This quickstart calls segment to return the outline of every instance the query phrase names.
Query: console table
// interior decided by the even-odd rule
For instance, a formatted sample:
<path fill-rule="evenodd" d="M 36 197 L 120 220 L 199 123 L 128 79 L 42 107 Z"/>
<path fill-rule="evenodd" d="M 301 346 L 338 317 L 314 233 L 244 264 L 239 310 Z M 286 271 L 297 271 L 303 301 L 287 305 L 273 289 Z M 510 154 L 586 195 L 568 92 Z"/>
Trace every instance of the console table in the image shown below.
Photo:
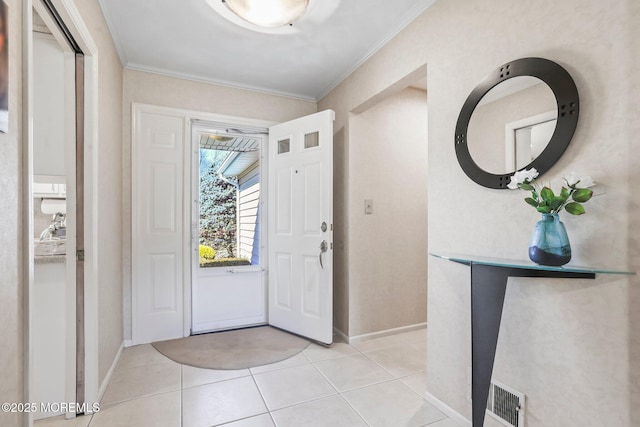
<path fill-rule="evenodd" d="M 471 326 L 472 348 L 472 427 L 483 427 L 495 356 L 507 282 L 509 277 L 531 277 L 595 279 L 596 274 L 613 274 L 632 275 L 636 273 L 627 271 L 585 267 L 576 267 L 568 265 L 558 267 L 538 265 L 530 262 L 468 255 L 448 255 L 437 253 L 429 253 L 435 257 L 470 266 L 471 270 Z"/>

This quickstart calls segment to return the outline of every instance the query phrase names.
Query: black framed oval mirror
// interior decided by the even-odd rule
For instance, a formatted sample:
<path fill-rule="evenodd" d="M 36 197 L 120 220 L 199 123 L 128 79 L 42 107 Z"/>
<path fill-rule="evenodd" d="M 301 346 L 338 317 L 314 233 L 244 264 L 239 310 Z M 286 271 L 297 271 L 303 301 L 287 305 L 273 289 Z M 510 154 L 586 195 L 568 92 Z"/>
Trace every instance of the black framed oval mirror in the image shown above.
<path fill-rule="evenodd" d="M 455 140 L 456 155 L 463 170 L 473 181 L 488 188 L 506 189 L 512 175 L 518 170 L 535 168 L 541 175 L 552 167 L 568 147 L 576 128 L 579 114 L 579 99 L 576 85 L 567 71 L 555 62 L 541 58 L 522 58 L 503 65 L 486 77 L 470 94 L 463 105 L 456 125 Z"/>

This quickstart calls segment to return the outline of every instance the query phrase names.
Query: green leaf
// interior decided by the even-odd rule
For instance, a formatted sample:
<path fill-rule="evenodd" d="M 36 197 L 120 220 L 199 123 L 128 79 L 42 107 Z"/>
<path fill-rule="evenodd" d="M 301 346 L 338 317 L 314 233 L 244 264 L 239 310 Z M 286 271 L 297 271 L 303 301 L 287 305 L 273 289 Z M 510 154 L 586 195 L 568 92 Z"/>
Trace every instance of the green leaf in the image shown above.
<path fill-rule="evenodd" d="M 553 209 L 551 210 L 556 210 L 560 208 L 565 203 L 566 199 L 565 199 L 561 196 L 557 196 L 553 197 L 549 204 L 549 206 Z"/>
<path fill-rule="evenodd" d="M 538 207 L 538 203 L 532 198 L 528 197 L 524 199 L 526 203 L 532 206 L 537 208 Z"/>
<path fill-rule="evenodd" d="M 553 191 L 548 187 L 544 187 L 541 191 L 540 194 L 543 199 L 548 202 L 549 202 L 553 199 L 554 195 Z"/>
<path fill-rule="evenodd" d="M 551 213 L 552 209 L 549 206 L 543 205 L 537 207 L 537 211 L 541 213 Z"/>
<path fill-rule="evenodd" d="M 572 197 L 574 201 L 582 203 L 587 201 L 592 197 L 593 193 L 593 191 L 589 189 L 578 189 L 573 193 Z"/>
<path fill-rule="evenodd" d="M 565 201 L 568 200 L 568 199 L 570 195 L 569 191 L 566 187 L 562 187 L 562 189 L 560 195 Z"/>
<path fill-rule="evenodd" d="M 585 213 L 585 209 L 584 208 L 580 203 L 573 202 L 566 204 L 565 209 L 566 211 L 573 215 L 581 215 Z"/>
<path fill-rule="evenodd" d="M 522 183 L 518 185 L 519 187 L 520 188 L 527 191 L 534 191 L 535 189 L 533 186 L 527 183 Z"/>

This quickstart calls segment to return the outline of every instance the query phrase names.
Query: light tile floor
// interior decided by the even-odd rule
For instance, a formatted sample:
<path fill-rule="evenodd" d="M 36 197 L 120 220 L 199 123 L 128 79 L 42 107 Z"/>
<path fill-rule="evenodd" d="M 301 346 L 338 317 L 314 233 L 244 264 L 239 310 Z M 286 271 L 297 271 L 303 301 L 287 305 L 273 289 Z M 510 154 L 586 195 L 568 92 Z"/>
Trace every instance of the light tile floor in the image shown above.
<path fill-rule="evenodd" d="M 352 344 L 337 342 L 330 348 L 312 344 L 299 354 L 281 362 L 249 369 L 220 371 L 195 368 L 176 363 L 161 355 L 149 344 L 125 349 L 101 402 L 101 410 L 93 415 L 66 421 L 58 417 L 36 422 L 36 427 L 209 427 L 213 426 L 238 427 L 353 427 L 360 426 L 383 427 L 457 427 L 456 423 L 424 400 L 426 357 L 426 333 L 424 329 Z"/>

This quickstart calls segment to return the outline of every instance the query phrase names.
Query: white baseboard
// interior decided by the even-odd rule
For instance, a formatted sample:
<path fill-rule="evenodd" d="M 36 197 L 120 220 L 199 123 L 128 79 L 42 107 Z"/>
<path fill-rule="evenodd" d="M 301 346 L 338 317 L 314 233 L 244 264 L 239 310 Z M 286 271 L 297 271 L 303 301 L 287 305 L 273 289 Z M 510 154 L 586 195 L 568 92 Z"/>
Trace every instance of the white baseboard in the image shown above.
<path fill-rule="evenodd" d="M 450 418 L 459 425 L 463 427 L 472 427 L 472 422 L 439 399 L 434 396 L 430 393 L 425 391 L 424 396 L 425 400 L 435 407 Z"/>
<path fill-rule="evenodd" d="M 125 346 L 125 342 L 120 344 L 120 345 L 116 355 L 109 370 L 100 386 L 98 393 L 98 402 L 102 401 L 103 396 L 110 381 L 112 377 L 114 371 L 119 361 Z"/>
<path fill-rule="evenodd" d="M 124 340 L 124 347 L 127 348 L 133 346 L 132 341 L 133 340 Z"/>
<path fill-rule="evenodd" d="M 428 326 L 426 322 L 417 324 L 384 330 L 350 337 L 340 333 L 347 343 L 355 343 L 383 337 L 416 330 L 424 329 Z"/>

